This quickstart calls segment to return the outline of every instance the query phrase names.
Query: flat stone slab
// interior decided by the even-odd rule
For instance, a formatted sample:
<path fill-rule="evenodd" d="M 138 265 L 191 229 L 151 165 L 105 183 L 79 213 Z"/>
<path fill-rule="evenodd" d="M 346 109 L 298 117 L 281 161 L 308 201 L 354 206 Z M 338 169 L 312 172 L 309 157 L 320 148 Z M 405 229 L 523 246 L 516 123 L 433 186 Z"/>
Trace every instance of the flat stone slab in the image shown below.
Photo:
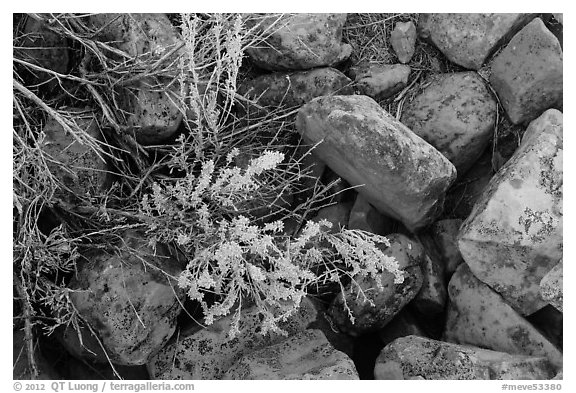
<path fill-rule="evenodd" d="M 445 341 L 463 344 L 475 345 L 512 354 L 519 354 L 531 356 L 545 357 L 556 366 L 562 366 L 562 352 L 557 348 L 532 325 L 504 301 L 496 292 L 476 278 L 464 262 L 457 269 L 449 283 L 448 292 L 450 300 L 444 336 Z"/>
<path fill-rule="evenodd" d="M 483 79 L 475 72 L 460 72 L 431 76 L 427 81 L 427 87 L 404 107 L 401 120 L 405 125 L 445 155 L 455 166 L 459 175 L 464 174 L 477 160 L 482 154 L 492 137 L 497 114 L 497 102 L 487 87 Z"/>
<path fill-rule="evenodd" d="M 563 90 L 563 51 L 557 38 L 547 28 L 540 18 L 536 18 L 522 29 L 494 59 L 491 66 L 490 83 L 498 95 L 501 103 L 511 121 L 515 124 L 527 122 L 537 118 L 546 109 L 557 106 L 562 102 Z"/>
<path fill-rule="evenodd" d="M 470 346 L 458 345 L 412 335 L 405 337 L 399 338 L 384 348 L 376 361 L 374 373 L 376 379 L 411 379 L 418 377 L 428 380 L 544 380 L 550 379 L 555 375 L 554 368 L 545 357 L 532 357 L 520 355 L 512 355 Z"/>
<path fill-rule="evenodd" d="M 528 315 L 547 305 L 540 295 L 540 281 L 562 257 L 563 243 L 563 156 L 562 113 L 556 110 L 549 110 L 527 127 L 521 145 L 507 163 L 494 175 L 487 188 L 477 202 L 471 214 L 461 226 L 458 243 L 463 258 L 477 277 L 503 296 L 509 304 L 524 315 Z"/>
<path fill-rule="evenodd" d="M 531 19 L 534 15 L 526 14 L 504 13 L 443 13 L 441 14 L 421 14 L 418 27 L 420 37 L 427 39 L 436 45 L 449 60 L 468 69 L 479 70 L 489 56 L 495 52 L 500 45 L 505 44 L 510 37 Z"/>
<path fill-rule="evenodd" d="M 438 151 L 385 111 L 372 98 L 365 96 L 333 96 L 316 98 L 300 108 L 296 122 L 297 128 L 306 143 L 313 144 L 321 142 L 315 149 L 315 154 L 335 172 L 352 185 L 363 185 L 356 190 L 381 213 L 402 221 L 408 229 L 415 230 L 431 223 L 442 211 L 445 191 L 455 179 L 456 173 L 454 166 Z"/>
<path fill-rule="evenodd" d="M 409 66 L 402 64 L 394 64 L 390 65 L 384 64 L 370 64 L 357 66 L 350 69 L 350 74 L 355 80 L 356 85 L 361 93 L 376 99 L 382 99 L 387 98 L 402 90 L 407 84 L 411 70 Z"/>
<path fill-rule="evenodd" d="M 312 329 L 297 334 L 279 343 L 248 354 L 236 362 L 224 375 L 223 379 L 228 380 L 358 380 L 359 376 L 352 360 L 344 353 L 334 349 L 320 330 Z"/>

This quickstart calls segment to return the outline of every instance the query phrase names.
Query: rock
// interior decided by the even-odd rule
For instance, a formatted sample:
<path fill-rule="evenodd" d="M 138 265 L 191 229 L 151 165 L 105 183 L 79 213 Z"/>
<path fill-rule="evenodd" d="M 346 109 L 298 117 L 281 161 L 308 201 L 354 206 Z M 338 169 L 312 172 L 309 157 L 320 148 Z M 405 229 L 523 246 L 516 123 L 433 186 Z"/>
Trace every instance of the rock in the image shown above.
<path fill-rule="evenodd" d="M 320 209 L 316 215 L 311 220 L 315 222 L 319 222 L 321 220 L 326 220 L 332 224 L 332 228 L 328 232 L 335 233 L 339 232 L 340 228 L 347 227 L 350 214 L 350 211 L 352 207 L 352 203 L 346 203 L 340 202 L 333 205 L 324 207 Z"/>
<path fill-rule="evenodd" d="M 180 101 L 180 89 L 177 84 L 171 84 L 169 79 L 163 80 L 147 77 L 136 81 L 127 88 L 120 89 L 118 102 L 121 109 L 127 112 L 126 125 L 133 129 L 138 142 L 146 145 L 162 143 L 174 135 L 182 122 L 183 116 L 176 103 Z M 160 59 L 168 53 L 183 44 L 178 32 L 165 14 L 158 13 L 154 14 L 108 14 L 93 14 L 89 18 L 89 24 L 99 31 L 98 37 L 103 40 L 113 41 L 111 45 L 124 52 L 131 57 Z M 176 51 L 173 56 L 165 61 L 175 61 L 180 52 Z"/>
<path fill-rule="evenodd" d="M 546 303 L 540 296 L 540 282 L 544 276 L 562 257 L 563 242 L 562 231 L 563 226 L 562 211 L 563 177 L 562 160 L 563 154 L 562 113 L 556 110 L 549 110 L 530 124 L 524 135 L 521 145 L 510 160 L 495 175 L 468 218 L 462 225 L 458 241 L 460 252 L 475 276 L 490 286 L 504 297 L 506 301 L 522 314 L 528 315 L 543 307 Z"/>
<path fill-rule="evenodd" d="M 110 183 L 104 153 L 94 151 L 87 141 L 96 148 L 104 149 L 104 139 L 94 114 L 80 110 L 74 110 L 77 114 L 74 119 L 78 127 L 84 131 L 83 140 L 79 141 L 69 133 L 54 119 L 48 120 L 42 131 L 46 136 L 41 150 L 50 158 L 45 161 L 50 171 L 60 182 L 60 186 L 55 195 L 70 202 L 79 198 L 99 195 Z"/>
<path fill-rule="evenodd" d="M 428 40 L 435 44 L 449 60 L 468 69 L 478 70 L 484 63 L 500 46 L 505 44 L 510 38 L 517 31 L 535 16 L 528 14 L 502 13 L 463 13 L 457 14 L 449 13 L 441 14 L 420 14 L 418 29 L 420 37 Z"/>
<path fill-rule="evenodd" d="M 414 336 L 406 336 L 398 339 L 384 348 L 376 362 L 374 374 L 376 379 L 411 379 L 415 377 L 422 377 L 427 380 L 539 380 L 550 379 L 554 374 L 554 368 L 545 357 L 534 357 L 515 355 L 483 349 L 476 347 L 460 345 Z"/>
<path fill-rule="evenodd" d="M 221 379 L 229 368 L 242 357 L 260 349 L 279 343 L 284 340 L 284 336 L 271 332 L 261 335 L 261 321 L 257 310 L 254 306 L 243 310 L 240 322 L 241 332 L 234 339 L 229 339 L 228 334 L 230 330 L 233 316 L 229 315 L 216 321 L 211 325 L 202 329 L 200 325 L 181 332 L 153 357 L 148 364 L 148 368 L 151 378 L 159 380 L 170 379 L 187 379 L 202 380 Z M 288 320 L 278 325 L 290 336 L 302 331 L 318 317 L 312 302 L 304 298 L 297 313 Z"/>
<path fill-rule="evenodd" d="M 423 279 L 422 285 L 419 291 L 411 303 L 420 313 L 429 316 L 437 315 L 443 313 L 445 308 L 447 297 L 446 282 L 444 276 L 444 269 L 441 263 L 436 256 L 425 247 L 418 242 L 414 242 L 416 245 L 416 250 L 420 248 L 423 255 L 421 268 Z"/>
<path fill-rule="evenodd" d="M 458 247 L 457 237 L 463 220 L 459 219 L 446 219 L 438 221 L 431 226 L 431 230 L 434 241 L 441 256 L 443 262 L 445 274 L 450 277 L 456 270 L 456 269 L 463 260 Z"/>
<path fill-rule="evenodd" d="M 369 96 L 376 99 L 382 99 L 390 97 L 403 89 L 407 85 L 409 76 L 411 71 L 410 67 L 402 64 L 387 65 L 375 64 L 363 65 L 351 68 L 350 71 L 361 94 Z"/>
<path fill-rule="evenodd" d="M 540 291 L 542 299 L 546 301 L 562 313 L 563 311 L 563 260 L 559 260 L 561 261 L 551 269 L 543 278 L 540 283 Z"/>
<path fill-rule="evenodd" d="M 54 369 L 53 365 L 44 358 L 40 352 L 38 345 L 34 345 L 34 358 L 38 372 L 38 376 L 35 378 L 32 370 L 28 362 L 28 348 L 25 339 L 25 334 L 23 330 L 13 330 L 13 380 L 32 380 L 36 379 L 43 380 L 53 380 L 62 379 L 58 372 Z"/>
<path fill-rule="evenodd" d="M 445 155 L 455 166 L 459 175 L 465 173 L 483 153 L 493 134 L 497 113 L 497 103 L 481 78 L 476 72 L 460 72 L 446 74 L 434 75 L 428 79 L 426 88 L 410 102 L 404 108 L 401 120 L 406 126 Z"/>
<path fill-rule="evenodd" d="M 156 244 L 156 250 L 151 249 L 140 233 L 131 231 L 126 233 L 117 250 L 92 256 L 83 264 L 79 264 L 77 273 L 69 284 L 74 291 L 70 293 L 71 300 L 81 316 L 86 320 L 97 334 L 109 357 L 115 363 L 125 365 L 141 365 L 164 346 L 175 331 L 177 317 L 181 310 L 185 295 L 174 280 L 167 275 L 176 276 L 183 270 L 182 264 L 172 256 L 167 247 L 161 244 Z M 85 349 L 78 341 L 77 333 L 70 327 L 64 334 L 64 344 L 72 354 L 103 362 L 108 362 L 100 346 L 86 328 L 82 333 Z"/>
<path fill-rule="evenodd" d="M 407 22 L 400 22 L 396 23 L 395 27 L 390 36 L 390 42 L 399 61 L 404 64 L 409 62 L 414 54 L 417 34 L 416 27 L 412 21 Z"/>
<path fill-rule="evenodd" d="M 546 27 L 540 18 L 536 18 L 522 29 L 495 58 L 492 63 L 491 70 L 490 83 L 498 95 L 501 103 L 511 121 L 515 124 L 527 122 L 537 118 L 545 110 L 561 103 L 563 92 L 563 53 L 559 41 Z"/>
<path fill-rule="evenodd" d="M 266 39 L 262 42 L 245 49 L 252 62 L 262 68 L 273 71 L 280 70 L 301 70 L 334 65 L 346 59 L 351 55 L 352 49 L 350 45 L 342 43 L 342 31 L 347 15 L 343 14 L 301 14 L 250 16 L 251 20 L 247 22 L 248 26 L 255 25 L 255 30 L 264 33 Z"/>
<path fill-rule="evenodd" d="M 555 19 L 561 24 L 563 24 L 563 13 L 554 13 L 552 14 L 554 18 Z"/>
<path fill-rule="evenodd" d="M 222 379 L 241 380 L 358 380 L 358 374 L 352 361 L 347 355 L 334 349 L 321 331 L 313 329 L 298 333 L 279 343 L 253 352 L 240 358 L 224 375 Z"/>
<path fill-rule="evenodd" d="M 319 96 L 332 95 L 334 94 L 345 95 L 353 94 L 352 81 L 338 70 L 331 68 L 319 68 L 315 70 L 286 73 L 274 73 L 259 76 L 242 84 L 238 88 L 238 93 L 242 95 L 263 107 L 270 107 L 273 111 L 280 107 L 289 108 L 300 106 Z"/>
<path fill-rule="evenodd" d="M 298 130 L 306 142 L 315 144 L 321 141 L 314 152 L 333 170 L 354 186 L 363 185 L 356 190 L 381 213 L 390 216 L 403 222 L 412 231 L 425 226 L 432 222 L 442 210 L 444 193 L 456 176 L 454 167 L 445 157 L 382 109 L 373 99 L 365 96 L 334 96 L 317 98 L 300 108 L 296 123 Z"/>
<path fill-rule="evenodd" d="M 560 366 L 562 362 L 562 353 L 534 327 L 511 307 L 494 291 L 475 277 L 465 263 L 462 263 L 452 277 L 448 287 L 448 292 L 450 300 L 444 337 L 446 341 L 463 344 L 475 345 L 512 354 L 521 354 L 531 356 L 543 356 L 556 366 Z"/>
<path fill-rule="evenodd" d="M 413 335 L 423 337 L 427 337 L 427 335 L 418 323 L 418 322 L 408 309 L 404 308 L 384 327 L 378 332 L 379 337 L 385 346 L 389 344 L 398 338 Z"/>
<path fill-rule="evenodd" d="M 374 307 L 359 294 L 356 285 L 348 284 L 345 289 L 346 299 L 341 292 L 336 297 L 329 308 L 328 313 L 339 330 L 353 336 L 358 336 L 370 332 L 374 332 L 382 328 L 411 300 L 416 296 L 422 284 L 422 274 L 420 268 L 424 255 L 421 248 L 417 248 L 417 243 L 400 234 L 387 235 L 391 246 L 382 250 L 385 255 L 393 257 L 397 260 L 399 267 L 404 273 L 404 282 L 400 284 L 394 284 L 394 274 L 386 271 L 379 276 L 384 290 L 380 292 L 375 281 L 370 278 L 355 278 L 367 299 L 374 303 Z M 354 317 L 354 324 L 350 319 L 349 315 L 344 305 L 344 298 Z"/>
<path fill-rule="evenodd" d="M 26 20 L 23 31 L 23 37 L 14 50 L 18 58 L 34 65 L 62 74 L 67 74 L 69 69 L 69 63 L 68 42 L 66 38 L 57 34 L 48 28 L 45 22 L 41 21 L 29 16 L 25 16 Z M 59 86 L 58 80 L 54 79 L 54 75 L 34 69 L 30 69 L 31 80 L 32 84 L 42 84 L 47 83 L 48 89 L 53 90 Z"/>
<path fill-rule="evenodd" d="M 560 370 L 552 380 L 563 380 L 563 370 Z"/>
<path fill-rule="evenodd" d="M 367 231 L 375 234 L 384 235 L 393 232 L 393 228 L 394 224 L 392 220 L 380 214 L 361 194 L 357 194 L 356 198 L 350 213 L 350 217 L 348 223 L 348 229 L 357 229 Z"/>

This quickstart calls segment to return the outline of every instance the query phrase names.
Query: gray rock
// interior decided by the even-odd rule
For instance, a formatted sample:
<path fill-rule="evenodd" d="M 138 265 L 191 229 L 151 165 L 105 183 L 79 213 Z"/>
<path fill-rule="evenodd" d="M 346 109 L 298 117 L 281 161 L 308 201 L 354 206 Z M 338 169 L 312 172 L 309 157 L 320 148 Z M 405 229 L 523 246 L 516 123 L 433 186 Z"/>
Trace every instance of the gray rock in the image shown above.
<path fill-rule="evenodd" d="M 521 354 L 531 356 L 543 356 L 556 366 L 562 366 L 562 352 L 557 348 L 533 326 L 504 301 L 496 292 L 476 278 L 465 263 L 462 263 L 452 277 L 448 287 L 450 302 L 444 336 L 446 341 L 464 344 L 475 345 L 512 354 Z"/>
<path fill-rule="evenodd" d="M 319 96 L 332 95 L 334 94 L 343 95 L 353 94 L 352 81 L 338 70 L 331 68 L 319 68 L 315 70 L 286 73 L 274 73 L 260 76 L 245 82 L 238 87 L 238 93 L 242 95 L 263 107 L 269 107 L 273 110 L 282 107 L 288 108 L 300 106 Z"/>
<path fill-rule="evenodd" d="M 390 42 L 399 61 L 404 64 L 409 62 L 414 54 L 417 34 L 416 27 L 412 21 L 407 22 L 400 22 L 396 23 L 395 27 L 390 36 Z"/>
<path fill-rule="evenodd" d="M 563 24 L 563 13 L 554 13 L 552 14 L 554 18 L 555 19 L 559 22 L 561 23 L 559 24 Z"/>
<path fill-rule="evenodd" d="M 558 40 L 546 27 L 540 18 L 536 18 L 521 30 L 495 58 L 492 63 L 491 70 L 490 82 L 499 97 L 501 103 L 511 121 L 515 124 L 531 121 L 537 117 L 545 110 L 561 103 L 563 92 L 563 54 L 561 46 Z"/>
<path fill-rule="evenodd" d="M 431 230 L 434 241 L 442 258 L 446 275 L 451 276 L 455 271 L 459 264 L 463 262 L 463 259 L 458 247 L 457 237 L 463 220 L 459 219 L 446 219 L 438 221 L 431 226 Z"/>
<path fill-rule="evenodd" d="M 231 326 L 233 316 L 229 315 L 204 328 L 199 325 L 181 332 L 153 357 L 148 364 L 148 368 L 151 378 L 159 380 L 170 379 L 187 379 L 202 380 L 221 379 L 229 368 L 242 357 L 260 349 L 279 343 L 285 340 L 284 336 L 271 332 L 265 335 L 261 335 L 261 321 L 257 310 L 255 306 L 242 310 L 240 323 L 241 333 L 231 340 L 228 336 Z M 282 322 L 278 325 L 291 336 L 306 329 L 317 317 L 317 313 L 313 304 L 308 300 L 304 298 L 297 313 L 287 321 Z"/>
<path fill-rule="evenodd" d="M 69 67 L 69 59 L 68 40 L 64 37 L 50 30 L 44 22 L 25 15 L 26 20 L 23 31 L 23 36 L 21 40 L 17 42 L 18 47 L 13 50 L 18 58 L 34 65 L 62 74 L 67 74 Z M 39 84 L 47 83 L 50 90 L 57 88 L 59 83 L 52 74 L 34 69 L 31 72 L 32 84 Z"/>
<path fill-rule="evenodd" d="M 358 294 L 358 289 L 357 285 L 348 284 L 345 289 L 346 297 L 340 292 L 333 301 L 328 312 L 338 329 L 352 336 L 358 336 L 365 333 L 377 331 L 386 325 L 407 304 L 416 296 L 422 284 L 422 275 L 420 267 L 425 256 L 423 249 L 415 242 L 403 235 L 397 234 L 387 235 L 391 246 L 382 250 L 385 255 L 394 257 L 397 261 L 400 269 L 404 272 L 404 282 L 400 284 L 394 284 L 394 274 L 386 271 L 379 276 L 384 290 L 380 292 L 375 281 L 370 278 L 356 278 L 358 284 L 366 296 L 374 305 L 365 300 L 363 296 Z M 355 322 L 351 322 L 344 300 L 350 309 Z"/>
<path fill-rule="evenodd" d="M 334 65 L 346 59 L 351 55 L 352 49 L 350 45 L 342 43 L 342 29 L 348 14 L 302 14 L 267 15 L 261 16 L 250 15 L 247 23 L 258 31 L 263 32 L 266 37 L 265 41 L 254 45 L 247 48 L 246 52 L 252 61 L 260 67 L 269 70 L 301 70 Z"/>
<path fill-rule="evenodd" d="M 506 43 L 514 33 L 531 20 L 535 16 L 528 14 L 500 13 L 443 13 L 441 14 L 421 14 L 418 27 L 420 36 L 432 42 L 440 49 L 449 60 L 466 68 L 476 70 L 480 69 L 489 56 L 495 52 L 498 47 Z"/>
<path fill-rule="evenodd" d="M 62 126 L 54 119 L 49 119 L 43 129 L 46 136 L 41 150 L 49 157 L 46 161 L 51 173 L 61 182 L 61 186 L 55 195 L 71 202 L 77 198 L 99 195 L 110 183 L 110 178 L 107 171 L 108 167 L 105 161 L 105 155 L 94 150 L 88 145 L 86 140 L 79 141 L 72 135 L 66 132 Z M 74 118 L 78 127 L 84 131 L 86 137 L 94 147 L 102 149 L 104 147 L 103 136 L 93 113 L 77 110 L 72 110 L 77 113 Z"/>
<path fill-rule="evenodd" d="M 562 232 L 563 224 L 562 210 L 563 178 L 562 159 L 563 155 L 562 114 L 556 110 L 549 110 L 530 124 L 524 135 L 521 145 L 510 159 L 493 178 L 466 221 L 462 224 L 458 243 L 461 254 L 475 275 L 503 296 L 507 302 L 524 315 L 531 314 L 547 304 L 540 296 L 540 282 L 546 273 L 562 258 L 563 240 Z"/>
<path fill-rule="evenodd" d="M 350 72 L 354 79 L 358 88 L 361 93 L 376 99 L 382 99 L 390 97 L 403 89 L 407 84 L 411 70 L 409 66 L 401 64 L 388 65 L 374 64 L 362 65 L 350 68 Z"/>
<path fill-rule="evenodd" d="M 409 103 L 404 108 L 401 120 L 405 125 L 445 155 L 455 166 L 459 175 L 465 173 L 481 155 L 492 136 L 497 113 L 497 103 L 481 78 L 476 72 L 461 72 L 448 74 L 434 75 L 427 80 L 427 87 Z"/>
<path fill-rule="evenodd" d="M 242 380 L 359 380 L 358 374 L 352 361 L 347 355 L 334 349 L 320 330 L 313 329 L 298 333 L 279 343 L 253 352 L 240 358 L 224 375 L 222 379 Z"/>
<path fill-rule="evenodd" d="M 133 129 L 138 142 L 144 144 L 155 144 L 164 142 L 175 134 L 182 121 L 183 116 L 176 103 L 180 100 L 180 89 L 177 84 L 169 84 L 170 80 L 160 80 L 149 76 L 136 81 L 128 88 L 120 89 L 118 103 L 121 109 L 127 112 L 126 125 Z M 165 14 L 97 14 L 89 16 L 89 23 L 99 32 L 98 37 L 103 40 L 112 41 L 111 45 L 133 57 L 159 59 L 172 50 L 184 44 L 178 32 Z M 174 62 L 180 52 L 176 51 L 173 57 Z"/>
<path fill-rule="evenodd" d="M 320 143 L 315 152 L 329 167 L 352 185 L 364 185 L 356 190 L 382 213 L 402 221 L 412 231 L 430 224 L 442 210 L 445 190 L 449 187 L 456 175 L 454 167 L 444 156 L 386 112 L 371 98 L 364 96 L 334 96 L 317 98 L 300 108 L 296 122 L 297 128 L 307 143 Z"/>
<path fill-rule="evenodd" d="M 71 300 L 81 316 L 88 322 L 99 339 L 111 360 L 115 363 L 125 365 L 142 365 L 166 344 L 175 330 L 177 317 L 181 310 L 181 305 L 185 298 L 184 292 L 180 289 L 174 279 L 183 269 L 182 263 L 170 255 L 169 248 L 157 243 L 156 250 L 152 250 L 139 232 L 130 231 L 125 233 L 122 243 L 118 245 L 118 250 L 110 249 L 108 253 L 95 254 L 79 267 L 69 286 L 75 291 L 70 293 Z M 84 346 L 79 343 L 76 333 L 70 327 L 64 334 L 64 344 L 75 355 L 101 362 L 108 362 L 99 344 L 86 328 L 82 333 Z"/>
<path fill-rule="evenodd" d="M 406 336 L 398 339 L 384 348 L 376 361 L 374 373 L 376 379 L 412 379 L 417 376 L 427 380 L 539 380 L 550 379 L 554 374 L 554 368 L 545 357 L 534 357 L 515 355 L 483 349 L 476 347 L 460 345 L 414 336 Z"/>
<path fill-rule="evenodd" d="M 326 220 L 332 224 L 332 228 L 329 230 L 331 233 L 335 233 L 339 232 L 340 228 L 348 227 L 348 223 L 352 204 L 340 202 L 333 205 L 324 207 L 318 211 L 318 212 L 311 220 L 315 222 L 319 222 L 321 220 Z"/>
<path fill-rule="evenodd" d="M 558 310 L 563 312 L 563 260 L 559 260 L 561 261 L 551 269 L 543 278 L 540 283 L 540 290 L 542 298 Z"/>

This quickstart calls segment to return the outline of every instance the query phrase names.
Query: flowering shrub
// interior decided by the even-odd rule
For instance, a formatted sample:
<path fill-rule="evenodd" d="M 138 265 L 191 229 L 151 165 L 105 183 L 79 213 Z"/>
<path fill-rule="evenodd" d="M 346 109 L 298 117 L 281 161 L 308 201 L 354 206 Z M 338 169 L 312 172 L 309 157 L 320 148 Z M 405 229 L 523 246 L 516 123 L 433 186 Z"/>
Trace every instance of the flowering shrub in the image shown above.
<path fill-rule="evenodd" d="M 190 298 L 199 301 L 203 308 L 206 324 L 210 326 L 216 318 L 235 312 L 230 336 L 238 334 L 241 305 L 247 302 L 254 302 L 263 316 L 262 333 L 269 331 L 282 332 L 277 323 L 295 312 L 304 296 L 311 287 L 320 283 L 335 282 L 344 288 L 340 281 L 344 275 L 354 280 L 364 276 L 375 278 L 385 270 L 392 272 L 397 283 L 402 283 L 403 275 L 394 259 L 383 254 L 378 245 L 388 246 L 386 238 L 358 230 L 341 229 L 338 233 L 328 232 L 332 224 L 324 220 L 317 222 L 309 221 L 297 236 L 286 236 L 282 220 L 259 224 L 253 223 L 249 217 L 235 213 L 236 207 L 253 198 L 257 198 L 259 189 L 263 185 L 259 178 L 263 173 L 277 171 L 285 155 L 274 151 L 266 151 L 260 156 L 251 160 L 245 170 L 231 164 L 238 150 L 233 150 L 228 156 L 223 167 L 216 170 L 214 160 L 207 160 L 196 177 L 191 172 L 174 184 L 154 184 L 151 193 L 144 196 L 141 205 L 141 213 L 154 218 L 149 229 L 153 241 L 176 242 L 188 258 L 187 268 L 179 278 L 179 285 L 187 290 Z M 216 300 L 207 301 L 206 294 L 216 294 Z"/>

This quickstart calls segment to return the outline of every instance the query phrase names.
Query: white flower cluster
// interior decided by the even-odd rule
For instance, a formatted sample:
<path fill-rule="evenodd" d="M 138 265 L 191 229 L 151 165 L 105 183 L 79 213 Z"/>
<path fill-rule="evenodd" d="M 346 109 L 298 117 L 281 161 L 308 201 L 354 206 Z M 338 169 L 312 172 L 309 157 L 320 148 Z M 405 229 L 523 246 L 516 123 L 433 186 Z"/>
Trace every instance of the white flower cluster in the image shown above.
<path fill-rule="evenodd" d="M 308 221 L 298 235 L 292 237 L 285 235 L 282 220 L 258 225 L 242 214 L 234 215 L 235 206 L 245 201 L 261 186 L 259 178 L 265 171 L 275 171 L 285 158 L 281 152 L 267 151 L 255 158 L 243 169 L 232 164 L 239 151 L 233 150 L 227 157 L 225 165 L 217 170 L 212 160 L 205 162 L 196 176 L 190 174 L 173 184 L 154 184 L 151 194 L 144 197 L 141 208 L 142 213 L 156 218 L 149 232 L 156 236 L 157 241 L 176 242 L 189 258 L 187 269 L 179 276 L 179 286 L 187 290 L 188 296 L 201 304 L 204 312 L 205 324 L 210 325 L 218 318 L 234 312 L 234 322 L 230 332 L 232 336 L 239 332 L 240 307 L 247 302 L 255 303 L 263 317 L 262 334 L 270 330 L 283 333 L 277 324 L 295 312 L 309 289 L 321 282 L 339 282 L 342 272 L 354 279 L 366 276 L 374 278 L 386 270 L 394 273 L 396 283 L 402 283 L 403 273 L 394 259 L 385 255 L 380 248 L 389 245 L 387 239 L 364 231 L 343 229 L 336 233 L 328 231 L 332 225 L 324 220 L 318 222 Z"/>

